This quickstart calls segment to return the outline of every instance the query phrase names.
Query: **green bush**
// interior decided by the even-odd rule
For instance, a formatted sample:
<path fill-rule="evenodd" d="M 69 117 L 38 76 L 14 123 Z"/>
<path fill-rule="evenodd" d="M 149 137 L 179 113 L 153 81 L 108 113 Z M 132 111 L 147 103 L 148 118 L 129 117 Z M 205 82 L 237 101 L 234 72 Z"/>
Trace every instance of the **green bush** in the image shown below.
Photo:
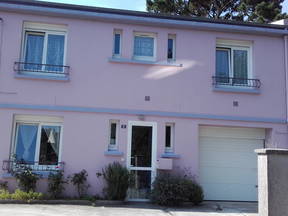
<path fill-rule="evenodd" d="M 71 178 L 71 183 L 76 187 L 78 194 L 79 198 L 80 198 L 86 195 L 87 191 L 87 190 L 90 186 L 87 182 L 88 173 L 87 172 L 84 168 L 81 172 L 73 174 Z"/>
<path fill-rule="evenodd" d="M 104 179 L 106 183 L 106 186 L 103 191 L 107 199 L 112 200 L 123 200 L 126 198 L 126 194 L 129 186 L 130 178 L 130 173 L 128 169 L 117 162 L 113 162 L 115 163 L 110 164 L 104 168 L 100 174 Z"/>
<path fill-rule="evenodd" d="M 39 200 L 43 198 L 43 194 L 41 193 L 36 192 L 32 191 L 27 192 L 19 190 L 18 188 L 12 195 L 11 193 L 11 198 L 15 200 L 22 200 L 26 201 L 33 200 Z"/>
<path fill-rule="evenodd" d="M 153 188 L 151 192 L 151 201 L 160 205 L 171 206 L 177 206 L 181 204 L 186 201 L 190 201 L 197 205 L 203 201 L 203 192 L 201 186 L 197 184 L 194 180 L 186 176 L 169 174 L 167 173 L 160 173 L 156 178 L 153 184 Z"/>
<path fill-rule="evenodd" d="M 39 176 L 37 174 L 33 173 L 31 169 L 26 167 L 20 172 L 14 173 L 14 175 L 18 182 L 19 186 L 24 192 L 35 191 L 36 187 L 36 184 L 39 178 Z"/>
<path fill-rule="evenodd" d="M 48 191 L 50 195 L 53 199 L 61 197 L 62 192 L 65 190 L 64 184 L 66 184 L 69 182 L 65 179 L 63 171 L 61 171 L 54 173 L 50 173 L 48 177 Z"/>
<path fill-rule="evenodd" d="M 34 191 L 25 192 L 18 189 L 15 192 L 10 194 L 7 190 L 0 190 L 0 200 L 12 200 L 10 199 L 17 200 L 25 200 L 23 201 L 38 200 L 43 199 L 43 197 L 44 197 L 42 193 L 32 192 Z"/>
<path fill-rule="evenodd" d="M 1 189 L 0 192 L 0 200 L 7 200 L 11 199 L 11 195 L 8 190 Z"/>

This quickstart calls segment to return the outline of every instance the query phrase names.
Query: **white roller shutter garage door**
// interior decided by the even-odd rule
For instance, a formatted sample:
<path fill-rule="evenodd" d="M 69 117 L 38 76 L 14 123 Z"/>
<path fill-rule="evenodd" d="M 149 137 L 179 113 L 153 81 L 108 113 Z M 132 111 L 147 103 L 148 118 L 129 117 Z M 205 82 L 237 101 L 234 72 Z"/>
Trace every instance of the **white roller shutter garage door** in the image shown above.
<path fill-rule="evenodd" d="M 200 159 L 200 183 L 203 187 L 205 196 L 205 200 L 216 200 L 239 201 L 258 201 L 257 193 L 257 156 L 254 151 L 255 149 L 264 148 L 265 133 L 265 129 L 249 128 L 216 127 L 201 126 L 199 131 Z"/>

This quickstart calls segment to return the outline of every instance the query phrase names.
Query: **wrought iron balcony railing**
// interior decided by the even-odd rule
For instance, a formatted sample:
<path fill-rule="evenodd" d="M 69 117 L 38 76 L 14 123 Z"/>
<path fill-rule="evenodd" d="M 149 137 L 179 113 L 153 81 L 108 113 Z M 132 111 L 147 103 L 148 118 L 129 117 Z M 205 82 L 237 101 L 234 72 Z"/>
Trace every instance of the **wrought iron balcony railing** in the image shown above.
<path fill-rule="evenodd" d="M 240 78 L 228 77 L 214 76 L 212 77 L 213 81 L 213 85 L 216 87 L 223 86 L 243 87 L 259 89 L 261 86 L 261 81 L 258 79 L 252 79 Z"/>
<path fill-rule="evenodd" d="M 4 160 L 2 166 L 2 170 L 7 172 L 10 173 L 20 172 L 24 170 L 25 168 L 29 168 L 33 171 L 63 171 L 65 163 L 63 162 L 58 162 L 56 165 L 55 163 L 53 164 L 45 163 L 45 164 L 38 162 L 17 161 L 15 160 Z"/>
<path fill-rule="evenodd" d="M 40 75 L 55 76 L 61 76 L 68 77 L 70 68 L 69 66 L 60 65 L 44 64 L 31 63 L 23 62 L 15 62 L 14 65 L 14 71 L 18 73 L 19 74 L 23 74 L 28 73 L 37 75 L 42 74 Z"/>

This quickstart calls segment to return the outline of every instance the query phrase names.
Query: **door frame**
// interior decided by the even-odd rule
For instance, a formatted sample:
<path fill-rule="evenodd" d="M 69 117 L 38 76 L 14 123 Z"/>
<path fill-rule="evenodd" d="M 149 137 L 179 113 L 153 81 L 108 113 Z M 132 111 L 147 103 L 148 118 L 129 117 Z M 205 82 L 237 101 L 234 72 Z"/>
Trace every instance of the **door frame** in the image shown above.
<path fill-rule="evenodd" d="M 151 183 L 153 182 L 156 176 L 157 158 L 157 124 L 156 122 L 136 121 L 128 121 L 128 136 L 127 155 L 126 165 L 129 171 L 130 169 L 131 171 L 131 154 L 132 136 L 132 127 L 135 126 L 143 126 L 152 127 L 152 143 L 151 164 L 151 168 L 147 167 L 142 167 L 144 168 L 138 167 L 140 168 L 134 167 L 132 170 L 145 170 L 150 171 L 151 169 Z M 130 199 L 128 200 L 137 201 L 148 201 L 145 199 Z"/>

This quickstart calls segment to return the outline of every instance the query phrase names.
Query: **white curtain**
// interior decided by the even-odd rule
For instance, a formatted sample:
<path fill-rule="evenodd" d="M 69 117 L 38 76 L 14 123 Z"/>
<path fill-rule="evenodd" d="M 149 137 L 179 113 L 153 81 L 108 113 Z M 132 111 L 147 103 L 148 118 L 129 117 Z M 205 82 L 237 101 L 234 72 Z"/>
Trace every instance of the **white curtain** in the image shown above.
<path fill-rule="evenodd" d="M 38 126 L 36 125 L 23 125 L 19 124 L 18 127 L 18 134 L 17 138 L 18 138 L 17 142 L 16 151 L 16 156 L 18 160 L 22 160 L 30 162 L 33 162 L 35 157 L 36 138 L 37 136 Z"/>
<path fill-rule="evenodd" d="M 45 132 L 47 139 L 47 144 L 48 142 L 51 146 L 54 152 L 58 157 L 59 155 L 59 141 L 60 131 L 60 127 L 58 126 L 43 126 L 43 128 L 42 128 Z"/>
<path fill-rule="evenodd" d="M 147 56 L 152 57 L 154 52 L 154 38 L 149 37 L 145 37 L 135 36 L 134 41 L 134 55 L 137 56 Z"/>
<path fill-rule="evenodd" d="M 63 35 L 57 35 L 49 34 L 48 37 L 47 51 L 46 64 L 63 66 L 64 50 L 64 46 L 65 36 Z M 46 66 L 46 70 L 49 71 L 61 72 L 63 71 L 63 67 L 51 66 Z"/>
<path fill-rule="evenodd" d="M 247 83 L 248 73 L 248 66 L 247 51 L 245 50 L 234 50 L 233 54 L 234 72 L 234 78 L 241 78 L 239 79 L 235 79 L 235 81 L 234 82 L 238 84 L 243 84 Z"/>
<path fill-rule="evenodd" d="M 26 34 L 26 44 L 25 59 L 25 63 L 31 63 L 42 64 L 43 49 L 44 43 L 44 35 L 39 34 L 27 33 Z M 25 70 L 41 70 L 41 65 L 27 64 L 25 64 L 24 67 Z"/>

